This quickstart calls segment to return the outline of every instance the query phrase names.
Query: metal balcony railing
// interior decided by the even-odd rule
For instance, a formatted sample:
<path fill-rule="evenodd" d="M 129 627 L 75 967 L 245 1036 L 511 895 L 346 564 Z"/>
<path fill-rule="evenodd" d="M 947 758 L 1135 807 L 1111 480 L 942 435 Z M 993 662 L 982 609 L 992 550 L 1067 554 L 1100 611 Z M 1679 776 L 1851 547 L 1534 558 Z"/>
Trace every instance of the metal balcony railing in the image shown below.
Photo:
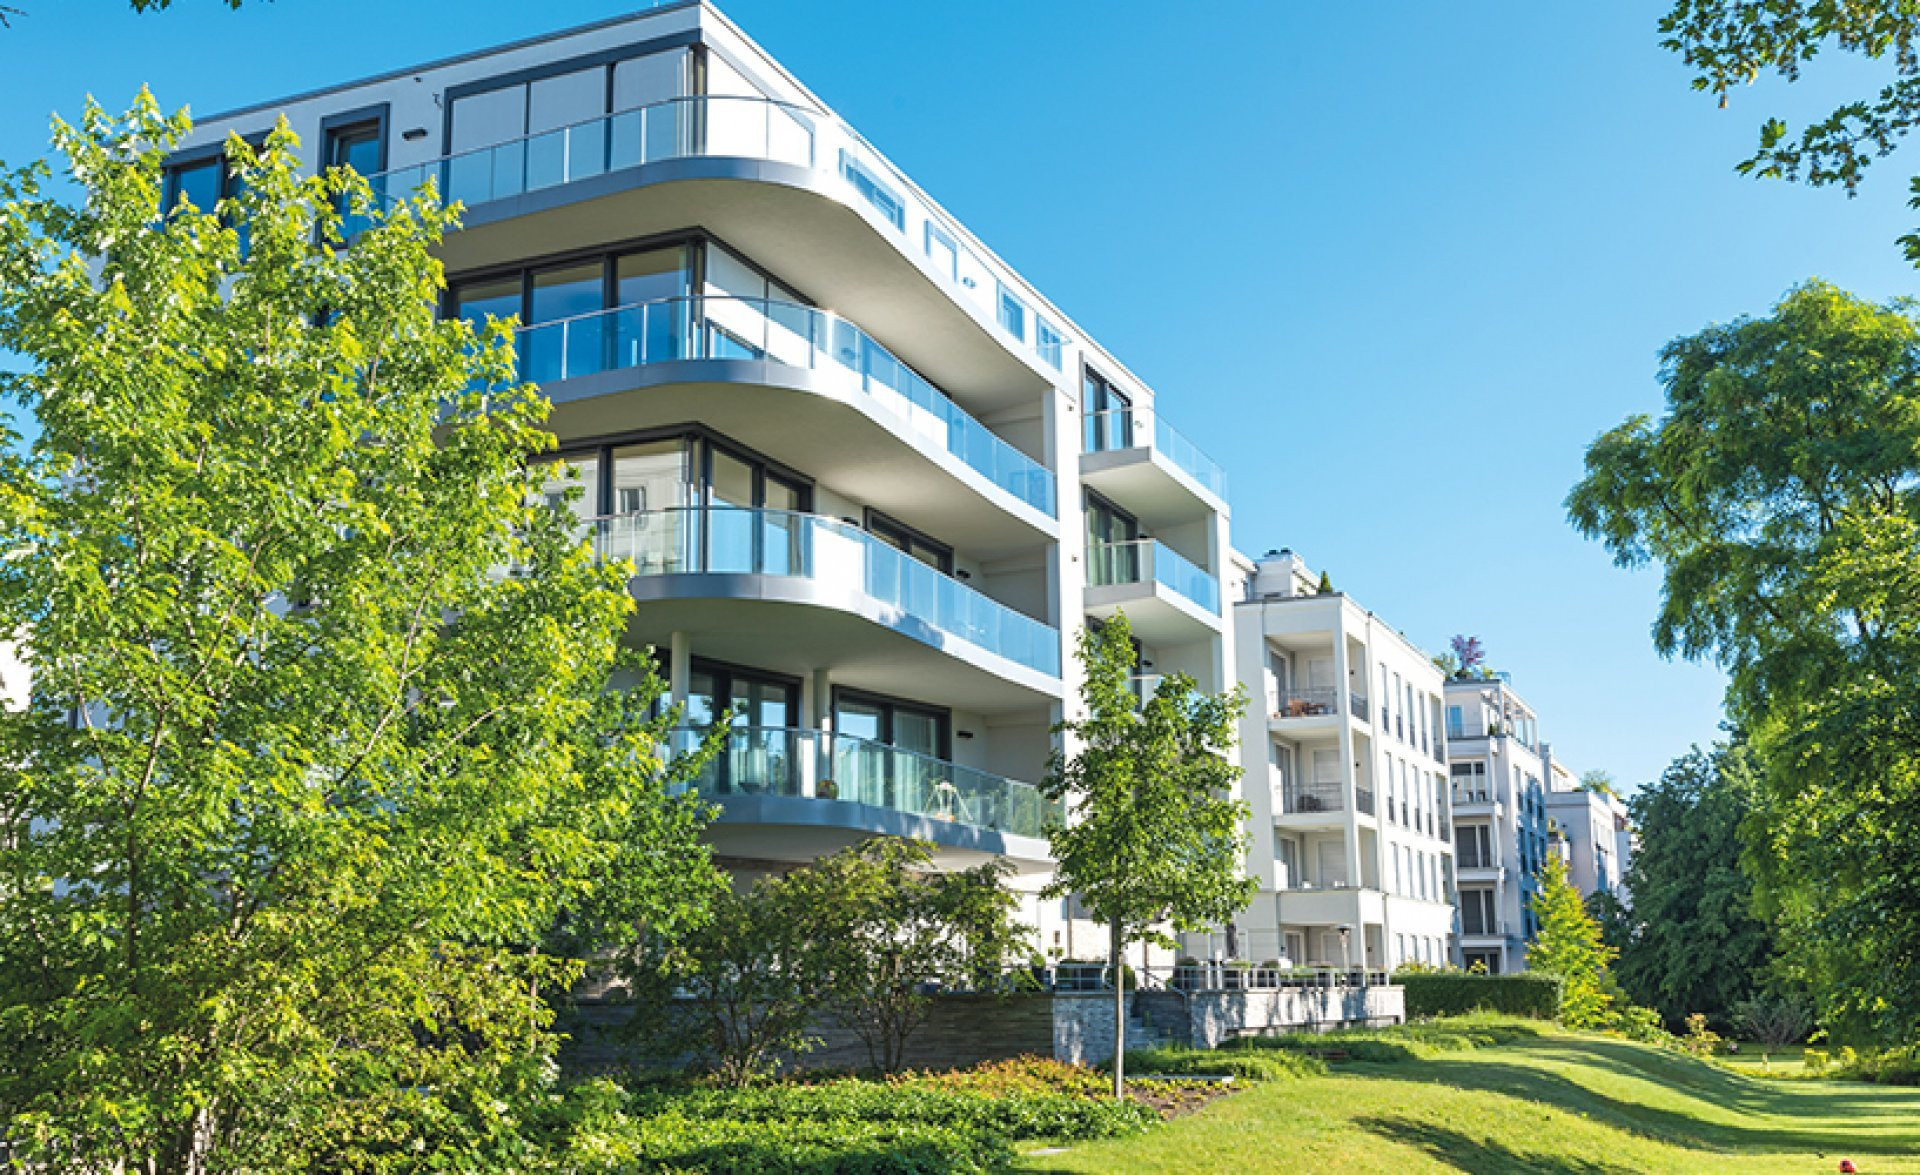
<path fill-rule="evenodd" d="M 1334 687 L 1309 687 L 1280 691 L 1276 698 L 1274 717 L 1279 718 L 1308 717 L 1336 714 L 1338 701 L 1338 690 Z"/>

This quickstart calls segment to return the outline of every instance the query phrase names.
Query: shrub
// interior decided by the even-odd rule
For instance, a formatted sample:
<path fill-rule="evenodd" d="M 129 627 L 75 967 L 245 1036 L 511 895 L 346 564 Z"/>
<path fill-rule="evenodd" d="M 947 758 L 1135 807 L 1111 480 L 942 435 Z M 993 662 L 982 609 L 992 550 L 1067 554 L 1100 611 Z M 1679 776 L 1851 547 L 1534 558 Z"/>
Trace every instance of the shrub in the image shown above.
<path fill-rule="evenodd" d="M 1675 1039 L 1666 1030 L 1660 1014 L 1653 1009 L 1638 1005 L 1627 1004 L 1615 1006 L 1612 1012 L 1611 1020 L 1606 1029 L 1638 1042 L 1668 1046 L 1674 1045 Z"/>
<path fill-rule="evenodd" d="M 1451 972 L 1426 974 L 1416 973 L 1395 977 L 1404 990 L 1408 1018 L 1427 1018 L 1479 1011 L 1497 1012 L 1537 1019 L 1555 1019 L 1561 996 L 1561 981 L 1556 977 L 1527 972 L 1504 975 L 1481 975 Z"/>
<path fill-rule="evenodd" d="M 988 1134 L 1006 1140 L 1051 1139 L 1076 1141 L 1122 1136 L 1139 1132 L 1159 1120 L 1153 1110 L 1135 1103 L 1057 1093 L 1013 1092 L 998 1096 L 970 1090 L 942 1088 L 908 1082 L 884 1083 L 842 1079 L 815 1085 L 778 1084 L 740 1089 L 705 1088 L 662 1097 L 637 1096 L 635 1106 L 661 1114 L 751 1122 L 820 1122 L 934 1126 L 950 1130 Z"/>
<path fill-rule="evenodd" d="M 1692 1013 L 1686 1018 L 1687 1034 L 1681 1040 L 1682 1046 L 1690 1053 L 1696 1056 L 1710 1056 L 1719 1050 L 1722 1043 L 1722 1037 L 1708 1028 L 1708 1017 L 1702 1013 Z"/>
<path fill-rule="evenodd" d="M 597 1154 L 608 1169 L 647 1169 L 724 1171 L 755 1175 L 882 1175 L 963 1175 L 1006 1170 L 1016 1157 L 1005 1137 L 915 1123 L 836 1120 L 733 1120 L 672 1112 L 636 1122 Z"/>
<path fill-rule="evenodd" d="M 1842 1050 L 1839 1066 L 1834 1070 L 1834 1076 L 1889 1085 L 1908 1086 L 1920 1085 L 1920 1045 L 1910 1045 L 1901 1048 L 1849 1058 L 1850 1050 Z M 1813 1070 L 1810 1062 L 1807 1069 Z"/>
<path fill-rule="evenodd" d="M 1323 1074 L 1327 1067 L 1318 1060 L 1304 1055 L 1254 1052 L 1241 1049 L 1214 1050 L 1168 1047 L 1148 1050 L 1129 1051 L 1125 1058 L 1125 1071 L 1137 1075 L 1177 1076 L 1204 1076 L 1229 1075 L 1238 1082 L 1259 1083 Z"/>
<path fill-rule="evenodd" d="M 1093 1069 L 1041 1056 L 1022 1056 L 1003 1060 L 981 1063 L 967 1069 L 939 1072 L 900 1074 L 893 1079 L 895 1083 L 927 1088 L 963 1090 L 997 1096 L 1012 1093 L 1061 1093 L 1089 1097 L 1105 1096 L 1110 1085 Z"/>
<path fill-rule="evenodd" d="M 1308 1055 L 1334 1050 L 1345 1052 L 1352 1060 L 1387 1063 L 1505 1044 L 1539 1035 L 1538 1029 L 1527 1023 L 1484 1013 L 1376 1029 L 1345 1029 L 1322 1033 L 1301 1032 L 1269 1037 L 1243 1038 L 1235 1044 L 1240 1050 L 1270 1051 Z"/>

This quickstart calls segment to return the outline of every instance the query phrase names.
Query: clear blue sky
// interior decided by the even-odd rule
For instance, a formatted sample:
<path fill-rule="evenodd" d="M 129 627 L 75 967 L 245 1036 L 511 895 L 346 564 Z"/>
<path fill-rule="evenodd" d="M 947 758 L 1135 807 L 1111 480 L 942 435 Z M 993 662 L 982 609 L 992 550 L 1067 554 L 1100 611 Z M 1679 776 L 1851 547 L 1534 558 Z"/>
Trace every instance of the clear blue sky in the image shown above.
<path fill-rule="evenodd" d="M 1818 69 L 1795 89 L 1763 84 L 1720 112 L 1655 43 L 1660 4 L 1538 4 L 1071 3 L 730 0 L 722 8 L 1162 394 L 1168 417 L 1231 471 L 1236 545 L 1252 553 L 1287 544 L 1429 650 L 1457 632 L 1477 633 L 1539 712 L 1562 757 L 1636 785 L 1718 726 L 1721 677 L 1712 669 L 1660 661 L 1648 641 L 1656 577 L 1619 571 L 1565 525 L 1561 504 L 1590 438 L 1630 413 L 1658 409 L 1655 354 L 1668 338 L 1771 305 L 1790 285 L 1816 274 L 1878 299 L 1910 293 L 1916 282 L 1892 241 L 1910 225 L 1899 161 L 1882 168 L 1859 199 L 1735 176 L 1762 116 L 1813 111 L 1862 81 Z M 624 6 L 602 2 L 252 0 L 237 14 L 214 0 L 177 0 L 173 11 L 135 17 L 120 0 L 8 0 L 29 10 L 0 39 L 0 158 L 15 163 L 44 152 L 46 113 L 76 114 L 86 93 L 119 110 L 143 81 L 167 104 L 211 112 L 612 15 Z"/>

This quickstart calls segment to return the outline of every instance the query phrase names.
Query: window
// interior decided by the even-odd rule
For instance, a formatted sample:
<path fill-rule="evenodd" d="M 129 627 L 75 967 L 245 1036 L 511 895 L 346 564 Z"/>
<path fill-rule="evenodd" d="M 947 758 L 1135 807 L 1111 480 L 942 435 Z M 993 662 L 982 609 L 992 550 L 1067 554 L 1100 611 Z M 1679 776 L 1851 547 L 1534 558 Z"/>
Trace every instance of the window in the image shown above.
<path fill-rule="evenodd" d="M 840 167 L 843 177 L 874 208 L 897 229 L 905 230 L 905 204 L 894 191 L 870 172 L 864 165 L 843 148 L 840 153 Z"/>
<path fill-rule="evenodd" d="M 1099 586 L 1138 582 L 1142 578 L 1141 554 L 1139 546 L 1140 529 L 1136 518 L 1089 491 L 1086 496 L 1086 510 L 1088 530 L 1088 583 Z"/>
<path fill-rule="evenodd" d="M 953 574 L 953 553 L 951 548 L 879 512 L 869 509 L 867 513 L 867 530 L 876 537 L 905 553 L 910 557 L 947 575 Z"/>
<path fill-rule="evenodd" d="M 1015 338 L 1025 342 L 1026 336 L 1026 322 L 1028 311 L 1024 302 L 1005 285 L 1001 284 L 998 291 L 998 318 L 1000 326 Z"/>
<path fill-rule="evenodd" d="M 1501 974 L 1501 951 L 1470 950 L 1463 952 L 1463 962 L 1466 969 L 1472 971 L 1477 968 L 1490 975 Z"/>
<path fill-rule="evenodd" d="M 1089 368 L 1084 372 L 1082 410 L 1086 435 L 1086 452 L 1100 452 L 1133 447 L 1133 417 L 1131 399 L 1097 372 Z"/>
<path fill-rule="evenodd" d="M 1459 893 L 1463 935 L 1491 935 L 1500 933 L 1495 912 L 1494 891 L 1489 888 L 1462 888 Z"/>
<path fill-rule="evenodd" d="M 836 735 L 848 736 L 937 759 L 947 759 L 950 716 L 947 710 L 901 699 L 835 688 L 833 705 L 833 729 Z"/>
<path fill-rule="evenodd" d="M 1282 837 L 1277 840 L 1277 854 L 1281 872 L 1278 888 L 1306 888 L 1306 882 L 1300 871 L 1300 861 L 1299 842 L 1292 837 Z"/>
<path fill-rule="evenodd" d="M 1490 802 L 1492 798 L 1488 786 L 1486 765 L 1484 761 L 1453 762 L 1450 766 L 1455 803 L 1479 803 Z"/>
<path fill-rule="evenodd" d="M 204 213 L 213 212 L 218 201 L 227 195 L 231 180 L 224 155 L 217 153 L 166 168 L 162 208 L 170 213 L 181 201 L 190 201 L 196 209 Z"/>
<path fill-rule="evenodd" d="M 325 166 L 329 168 L 350 168 L 364 178 L 374 180 L 385 168 L 385 136 L 384 111 L 364 117 L 356 114 L 323 120 Z M 343 196 L 336 199 L 336 211 L 342 217 L 341 234 L 343 239 L 350 239 L 368 227 L 368 220 L 351 214 Z M 377 200 L 382 193 L 376 185 L 374 195 Z"/>
<path fill-rule="evenodd" d="M 802 790 L 800 741 L 793 729 L 798 721 L 799 681 L 764 671 L 696 660 L 690 669 L 684 721 L 697 728 L 706 728 L 726 710 L 732 709 L 731 733 L 721 754 L 704 769 L 702 784 L 716 793 L 799 795 Z"/>
<path fill-rule="evenodd" d="M 929 219 L 925 225 L 925 251 L 936 271 L 949 281 L 958 281 L 958 247 L 954 237 L 933 221 Z"/>
<path fill-rule="evenodd" d="M 1462 707 L 1449 705 L 1446 709 L 1446 731 L 1449 738 L 1459 739 L 1463 737 L 1464 723 Z"/>
<path fill-rule="evenodd" d="M 1049 321 L 1036 315 L 1035 320 L 1035 348 L 1040 358 L 1058 371 L 1062 366 L 1065 337 Z"/>

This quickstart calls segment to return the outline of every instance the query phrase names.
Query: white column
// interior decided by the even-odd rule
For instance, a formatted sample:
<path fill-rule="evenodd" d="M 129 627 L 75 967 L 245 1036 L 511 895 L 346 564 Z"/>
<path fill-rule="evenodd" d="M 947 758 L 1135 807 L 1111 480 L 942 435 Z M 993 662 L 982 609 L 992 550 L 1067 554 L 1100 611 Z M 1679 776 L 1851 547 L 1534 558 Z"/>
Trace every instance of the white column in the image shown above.
<path fill-rule="evenodd" d="M 684 704 L 688 696 L 690 685 L 691 641 L 690 634 L 683 631 L 674 631 L 671 635 L 669 667 L 669 684 L 672 702 L 677 705 Z"/>

